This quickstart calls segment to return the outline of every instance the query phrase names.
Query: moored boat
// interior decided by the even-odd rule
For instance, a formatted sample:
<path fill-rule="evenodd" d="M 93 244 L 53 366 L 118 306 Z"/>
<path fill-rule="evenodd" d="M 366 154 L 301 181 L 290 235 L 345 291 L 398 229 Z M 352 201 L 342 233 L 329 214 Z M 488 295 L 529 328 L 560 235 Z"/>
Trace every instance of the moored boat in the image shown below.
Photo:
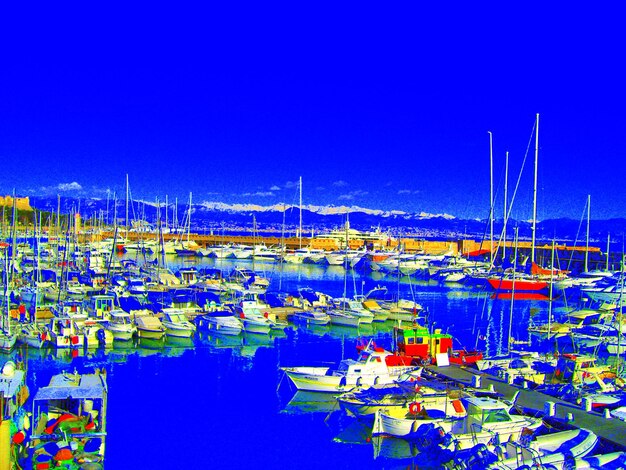
<path fill-rule="evenodd" d="M 410 371 L 420 374 L 421 369 L 399 361 L 397 357 L 388 351 L 372 350 L 368 349 L 361 351 L 358 360 L 346 359 L 341 361 L 338 368 L 334 370 L 329 367 L 285 367 L 281 368 L 299 390 L 326 392 L 335 393 L 346 392 L 358 387 L 380 384 L 391 383 L 403 373 Z"/>
<path fill-rule="evenodd" d="M 167 336 L 180 337 L 187 338 L 192 337 L 196 330 L 195 325 L 188 320 L 182 310 L 174 308 L 166 308 L 162 310 L 163 317 L 162 324 L 163 324 Z"/>
<path fill-rule="evenodd" d="M 200 315 L 195 318 L 195 323 L 198 328 L 210 332 L 225 335 L 238 335 L 242 332 L 243 328 L 242 322 L 229 311 L 215 311 Z"/>

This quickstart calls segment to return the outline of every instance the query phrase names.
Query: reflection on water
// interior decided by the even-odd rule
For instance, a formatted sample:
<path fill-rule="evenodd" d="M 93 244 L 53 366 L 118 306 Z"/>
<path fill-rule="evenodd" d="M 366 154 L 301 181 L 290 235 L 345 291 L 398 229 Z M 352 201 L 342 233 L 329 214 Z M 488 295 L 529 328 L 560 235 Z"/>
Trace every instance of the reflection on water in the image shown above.
<path fill-rule="evenodd" d="M 304 391 L 298 390 L 293 396 L 282 410 L 281 412 L 290 414 L 322 413 L 327 414 L 338 409 L 338 403 L 335 395 L 327 393 Z M 283 379 L 286 381 L 289 379 Z"/>

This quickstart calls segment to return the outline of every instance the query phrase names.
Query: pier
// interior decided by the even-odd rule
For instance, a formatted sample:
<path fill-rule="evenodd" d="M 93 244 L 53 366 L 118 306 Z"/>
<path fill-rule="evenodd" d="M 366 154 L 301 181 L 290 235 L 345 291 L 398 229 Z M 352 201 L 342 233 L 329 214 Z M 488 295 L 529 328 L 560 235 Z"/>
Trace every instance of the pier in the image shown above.
<path fill-rule="evenodd" d="M 516 392 L 520 392 L 515 404 L 524 409 L 528 414 L 543 415 L 565 425 L 591 430 L 600 438 L 613 445 L 616 449 L 625 450 L 624 439 L 626 432 L 626 422 L 614 418 L 608 419 L 602 414 L 592 411 L 587 411 L 582 407 L 541 392 L 512 385 L 497 377 L 469 368 L 451 365 L 445 367 L 429 366 L 428 370 L 440 377 L 454 382 L 463 386 L 473 386 L 479 382 L 482 389 L 490 389 L 492 385 L 494 390 L 502 395 L 507 399 L 512 399 Z M 554 416 L 545 415 L 548 402 L 554 404 Z"/>

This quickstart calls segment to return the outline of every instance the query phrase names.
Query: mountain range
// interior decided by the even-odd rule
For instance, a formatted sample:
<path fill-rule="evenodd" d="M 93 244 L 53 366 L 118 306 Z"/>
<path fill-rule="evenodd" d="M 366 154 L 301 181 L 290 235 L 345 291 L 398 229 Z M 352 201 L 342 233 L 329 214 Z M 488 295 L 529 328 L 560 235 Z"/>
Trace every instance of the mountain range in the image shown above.
<path fill-rule="evenodd" d="M 440 238 L 458 239 L 463 238 L 486 239 L 490 236 L 489 220 L 460 219 L 448 214 L 412 213 L 401 211 L 386 211 L 355 206 L 323 206 L 303 205 L 302 210 L 303 235 L 317 234 L 344 227 L 347 219 L 351 228 L 364 231 L 380 230 L 396 236 L 402 235 L 433 239 Z M 200 202 L 191 206 L 191 231 L 200 232 L 239 231 L 282 232 L 294 232 L 300 226 L 300 211 L 298 206 L 282 204 L 267 206 L 248 204 L 227 204 L 219 202 Z M 39 196 L 30 196 L 31 207 L 56 214 L 59 202 L 61 213 L 80 213 L 83 220 L 90 219 L 107 220 L 110 224 L 116 216 L 119 224 L 124 225 L 126 218 L 126 201 L 117 201 L 115 209 L 112 202 L 105 199 Z M 583 244 L 586 238 L 586 221 L 560 218 L 543 220 L 537 223 L 537 239 L 541 240 Z M 609 232 L 614 243 L 623 243 L 623 235 L 626 231 L 626 218 L 604 220 L 591 220 L 590 225 L 590 243 L 599 246 L 605 245 Z M 128 208 L 128 216 L 131 221 L 141 220 L 154 225 L 159 211 L 163 223 L 167 219 L 164 209 L 153 202 L 133 201 Z M 167 220 L 170 226 L 177 220 L 179 226 L 187 226 L 188 203 L 179 203 L 177 207 L 173 204 L 168 205 Z M 532 234 L 532 224 L 528 221 L 510 220 L 507 225 L 507 239 L 513 238 L 513 227 L 517 227 L 520 239 L 529 239 Z M 494 237 L 499 238 L 503 228 L 502 219 L 494 221 Z"/>

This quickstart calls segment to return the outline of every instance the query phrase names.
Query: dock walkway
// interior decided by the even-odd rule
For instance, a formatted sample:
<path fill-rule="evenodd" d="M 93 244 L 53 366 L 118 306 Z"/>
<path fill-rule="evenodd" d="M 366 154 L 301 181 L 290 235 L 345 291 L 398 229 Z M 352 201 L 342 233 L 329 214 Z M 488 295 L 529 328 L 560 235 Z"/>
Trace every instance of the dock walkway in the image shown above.
<path fill-rule="evenodd" d="M 481 388 L 489 388 L 493 385 L 494 390 L 502 395 L 507 399 L 512 399 L 516 392 L 520 392 L 515 405 L 543 416 L 546 402 L 555 402 L 555 413 L 554 418 L 569 425 L 590 430 L 602 439 L 622 450 L 626 450 L 626 422 L 614 418 L 608 419 L 601 414 L 593 411 L 589 412 L 579 406 L 540 392 L 511 385 L 499 378 L 484 373 L 477 370 L 451 365 L 444 367 L 429 366 L 428 370 L 445 379 L 467 386 L 473 385 L 475 381 L 475 376 L 480 376 Z M 568 413 L 573 419 L 568 421 Z"/>

